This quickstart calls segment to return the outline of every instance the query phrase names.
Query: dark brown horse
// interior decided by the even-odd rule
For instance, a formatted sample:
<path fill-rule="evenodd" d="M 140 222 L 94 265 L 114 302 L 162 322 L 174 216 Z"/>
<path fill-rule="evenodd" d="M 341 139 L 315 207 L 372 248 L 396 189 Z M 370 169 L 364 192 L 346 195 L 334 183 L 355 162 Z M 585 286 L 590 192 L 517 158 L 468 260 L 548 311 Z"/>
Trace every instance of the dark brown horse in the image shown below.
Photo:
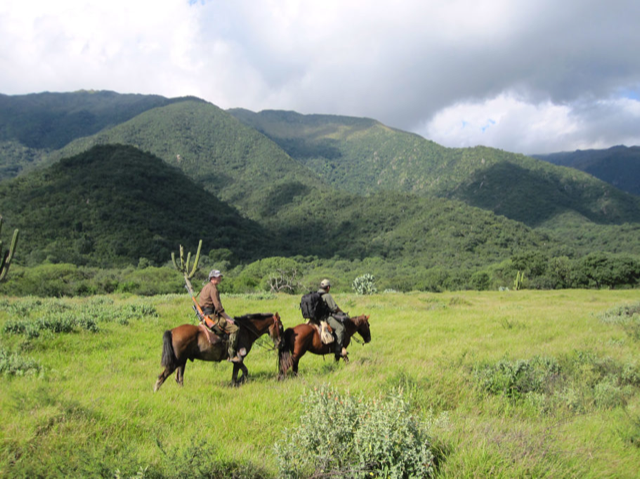
<path fill-rule="evenodd" d="M 179 385 L 183 385 L 184 370 L 187 360 L 220 361 L 227 359 L 228 355 L 228 344 L 222 338 L 203 329 L 205 327 L 185 324 L 164 332 L 163 340 L 162 365 L 165 369 L 159 376 L 154 388 L 154 392 L 158 390 L 167 378 L 176 370 L 176 381 Z M 247 355 L 256 339 L 268 332 L 276 347 L 279 348 L 283 335 L 283 327 L 278 312 L 274 314 L 270 313 L 251 314 L 235 318 L 235 323 L 241 327 L 238 333 L 238 350 L 243 358 Z M 244 363 L 233 363 L 232 384 L 237 385 L 245 381 L 248 377 L 248 371 Z M 238 378 L 238 370 L 242 370 L 242 376 Z"/>
<path fill-rule="evenodd" d="M 293 373 L 297 375 L 298 371 L 298 364 L 300 359 L 307 351 L 319 355 L 333 354 L 334 348 L 333 344 L 326 344 L 322 343 L 318 329 L 310 324 L 305 323 L 297 325 L 293 328 L 287 328 L 284 332 L 284 340 L 281 342 L 278 361 L 280 370 L 279 379 L 283 379 L 289 368 L 293 368 Z M 344 323 L 345 327 L 344 348 L 348 347 L 352 337 L 356 332 L 360 334 L 366 344 L 371 341 L 371 336 L 369 322 L 369 315 L 362 315 L 346 319 Z M 348 358 L 344 357 L 345 362 L 348 362 Z"/>

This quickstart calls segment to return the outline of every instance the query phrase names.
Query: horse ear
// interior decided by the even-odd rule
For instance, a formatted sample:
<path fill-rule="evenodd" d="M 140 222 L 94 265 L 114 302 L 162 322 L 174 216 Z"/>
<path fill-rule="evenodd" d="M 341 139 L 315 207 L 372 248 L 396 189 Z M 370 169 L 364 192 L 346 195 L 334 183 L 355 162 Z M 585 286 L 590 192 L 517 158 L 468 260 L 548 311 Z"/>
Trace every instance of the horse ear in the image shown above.
<path fill-rule="evenodd" d="M 276 312 L 274 316 L 279 320 L 280 320 L 280 317 L 278 312 Z"/>
<path fill-rule="evenodd" d="M 370 317 L 370 315 L 365 315 L 366 320 L 368 321 Z"/>

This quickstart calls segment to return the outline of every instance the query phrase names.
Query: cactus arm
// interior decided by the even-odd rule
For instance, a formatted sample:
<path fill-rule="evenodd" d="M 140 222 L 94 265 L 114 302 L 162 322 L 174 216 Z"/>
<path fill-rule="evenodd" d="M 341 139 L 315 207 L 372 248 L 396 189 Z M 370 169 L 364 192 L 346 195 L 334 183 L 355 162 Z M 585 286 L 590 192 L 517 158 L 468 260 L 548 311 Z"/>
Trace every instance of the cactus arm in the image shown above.
<path fill-rule="evenodd" d="M 15 252 L 18 240 L 19 235 L 19 231 L 17 228 L 14 232 L 13 238 L 9 250 L 4 253 L 1 264 L 0 269 L 0 282 L 6 278 L 12 260 Z M 1 228 L 1 219 L 0 217 L 0 230 Z"/>
<path fill-rule="evenodd" d="M 172 251 L 172 261 L 175 269 L 182 273 L 188 290 L 192 297 L 195 297 L 190 279 L 195 275 L 199 262 L 202 243 L 202 239 L 199 242 L 197 253 L 195 257 L 191 271 L 189 270 L 191 259 L 191 251 L 187 255 L 186 263 L 184 257 L 184 249 L 181 244 L 179 248 L 180 254 L 180 264 L 179 266 L 176 260 L 176 256 Z"/>
<path fill-rule="evenodd" d="M 200 240 L 199 243 L 196 255 L 194 262 L 193 268 L 189 275 L 189 278 L 192 278 L 196 272 L 200 257 L 201 250 L 202 244 L 202 240 Z"/>

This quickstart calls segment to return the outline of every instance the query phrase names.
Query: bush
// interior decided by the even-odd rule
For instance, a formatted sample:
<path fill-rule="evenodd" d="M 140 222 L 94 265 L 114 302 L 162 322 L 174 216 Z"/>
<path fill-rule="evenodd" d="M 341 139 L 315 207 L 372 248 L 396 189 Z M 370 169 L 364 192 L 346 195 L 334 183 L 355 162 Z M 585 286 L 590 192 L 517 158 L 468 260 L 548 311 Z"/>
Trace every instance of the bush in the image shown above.
<path fill-rule="evenodd" d="M 480 365 L 475 367 L 474 374 L 476 382 L 482 390 L 495 394 L 501 394 L 509 398 L 520 399 L 528 393 L 536 393 L 545 392 L 545 387 L 549 379 L 560 374 L 560 368 L 555 358 L 535 357 L 530 360 L 522 360 L 510 361 L 504 358 L 493 365 Z"/>
<path fill-rule="evenodd" d="M 29 358 L 24 358 L 17 354 L 8 352 L 1 348 L 0 349 L 0 375 L 19 376 L 30 373 L 39 372 L 42 368 L 38 362 Z"/>
<path fill-rule="evenodd" d="M 10 313 L 10 319 L 4 324 L 3 333 L 27 335 L 28 339 L 38 337 L 45 331 L 52 333 L 69 333 L 78 329 L 82 329 L 93 332 L 97 332 L 99 323 L 117 322 L 126 326 L 130 321 L 159 316 L 154 306 L 141 302 L 114 307 L 113 300 L 106 298 L 95 298 L 83 304 L 70 306 L 61 300 L 51 299 L 41 300 L 34 297 L 0 305 L 0 308 Z"/>
<path fill-rule="evenodd" d="M 565 408 L 573 412 L 584 412 L 593 408 L 606 409 L 625 405 L 628 398 L 635 388 L 640 387 L 640 370 L 635 363 L 620 363 L 609 357 L 600 357 L 588 351 L 577 351 L 559 360 L 552 358 L 535 357 L 529 360 L 519 360 L 511 361 L 503 359 L 493 364 L 475 365 L 474 370 L 474 379 L 479 388 L 491 394 L 504 396 L 513 401 L 525 403 L 532 406 L 540 412 L 548 412 L 552 407 Z"/>
<path fill-rule="evenodd" d="M 375 277 L 370 274 L 365 274 L 355 278 L 352 284 L 352 288 L 356 294 L 361 295 L 369 295 L 377 293 L 377 289 L 375 283 Z"/>
<path fill-rule="evenodd" d="M 362 477 L 366 474 L 392 478 L 419 477 L 431 477 L 434 472 L 434 457 L 430 449 L 427 424 L 421 422 L 410 412 L 409 405 L 399 392 L 388 399 L 365 400 L 324 387 L 303 396 L 304 412 L 300 425 L 295 431 L 287 431 L 287 440 L 276 444 L 275 449 L 280 477 L 294 478 L 307 477 L 316 474 L 339 477 Z"/>

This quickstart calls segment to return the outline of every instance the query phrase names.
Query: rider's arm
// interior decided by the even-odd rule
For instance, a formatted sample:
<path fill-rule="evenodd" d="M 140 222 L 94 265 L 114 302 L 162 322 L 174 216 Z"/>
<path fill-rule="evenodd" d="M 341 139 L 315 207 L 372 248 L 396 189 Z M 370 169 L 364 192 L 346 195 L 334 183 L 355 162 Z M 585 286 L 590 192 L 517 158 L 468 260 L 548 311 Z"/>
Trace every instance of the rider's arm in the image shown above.
<path fill-rule="evenodd" d="M 322 296 L 322 297 L 326 304 L 326 305 L 331 313 L 341 312 L 335 301 L 331 295 L 331 294 L 327 293 Z"/>
<path fill-rule="evenodd" d="M 223 306 L 222 305 L 220 298 L 219 292 L 216 287 L 215 290 L 212 295 L 212 299 L 216 314 L 223 317 L 227 320 L 233 322 L 233 320 L 226 312 Z"/>

